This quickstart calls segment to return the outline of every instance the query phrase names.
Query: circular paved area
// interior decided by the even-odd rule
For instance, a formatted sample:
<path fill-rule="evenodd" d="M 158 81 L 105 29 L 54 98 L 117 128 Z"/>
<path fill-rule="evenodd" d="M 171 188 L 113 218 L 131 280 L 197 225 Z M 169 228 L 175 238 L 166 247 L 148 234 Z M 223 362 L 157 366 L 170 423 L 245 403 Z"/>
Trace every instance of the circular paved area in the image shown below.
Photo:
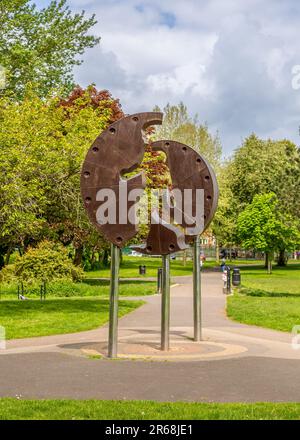
<path fill-rule="evenodd" d="M 118 357 L 124 359 L 132 359 L 158 361 L 179 361 L 177 360 L 187 361 L 211 359 L 218 359 L 226 357 L 231 357 L 246 352 L 247 348 L 241 345 L 228 344 L 222 343 L 204 341 L 200 342 L 194 342 L 190 340 L 182 340 L 184 341 L 173 340 L 169 351 L 161 351 L 159 342 L 154 339 L 150 339 L 139 341 L 132 338 L 133 340 L 128 339 L 126 340 L 121 340 L 118 345 Z M 81 350 L 83 354 L 93 355 L 97 356 L 106 357 L 108 348 L 107 343 L 94 344 Z"/>

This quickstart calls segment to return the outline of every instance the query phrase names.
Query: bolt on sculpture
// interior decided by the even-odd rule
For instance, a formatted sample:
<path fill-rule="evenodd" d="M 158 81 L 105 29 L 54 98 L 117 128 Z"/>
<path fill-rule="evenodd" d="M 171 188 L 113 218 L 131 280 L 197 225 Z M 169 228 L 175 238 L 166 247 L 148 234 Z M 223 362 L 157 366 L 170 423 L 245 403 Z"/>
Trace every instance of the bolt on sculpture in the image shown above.
<path fill-rule="evenodd" d="M 127 116 L 112 124 L 98 136 L 87 153 L 82 169 L 81 178 L 81 190 L 85 207 L 91 222 L 112 244 L 111 251 L 111 275 L 108 357 L 117 357 L 118 278 L 119 274 L 119 249 L 138 233 L 137 206 L 146 186 L 143 172 L 126 179 L 122 176 L 127 173 L 133 172 L 142 162 L 146 146 L 142 133 L 148 126 L 162 124 L 163 114 L 156 112 L 148 112 Z M 204 158 L 189 146 L 171 140 L 160 140 L 152 144 L 152 150 L 164 152 L 172 180 L 172 188 L 164 197 L 168 199 L 161 209 L 154 208 L 151 213 L 151 221 L 146 243 L 135 247 L 137 251 L 150 255 L 163 255 L 161 350 L 169 350 L 170 304 L 170 254 L 187 248 L 192 241 L 194 245 L 194 340 L 201 340 L 201 300 L 200 277 L 200 235 L 207 228 L 213 217 L 217 207 L 218 195 L 218 186 L 214 172 Z M 200 204 L 203 209 L 198 210 Z"/>

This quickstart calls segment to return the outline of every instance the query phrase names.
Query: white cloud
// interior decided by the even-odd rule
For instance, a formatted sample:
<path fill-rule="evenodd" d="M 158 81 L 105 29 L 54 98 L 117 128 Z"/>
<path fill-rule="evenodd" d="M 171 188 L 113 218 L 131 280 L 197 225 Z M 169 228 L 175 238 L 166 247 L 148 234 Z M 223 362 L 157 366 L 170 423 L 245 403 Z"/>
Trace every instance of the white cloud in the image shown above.
<path fill-rule="evenodd" d="M 300 4 L 295 0 L 246 0 L 239 2 L 231 0 L 107 0 L 69 0 L 70 7 L 75 10 L 86 9 L 88 14 L 95 13 L 98 20 L 94 30 L 101 38 L 100 46 L 86 52 L 84 64 L 76 69 L 76 80 L 83 85 L 93 82 L 100 88 L 107 88 L 121 100 L 125 113 L 152 109 L 155 104 L 163 106 L 168 102 L 175 103 L 183 100 L 192 113 L 196 113 L 214 129 L 219 130 L 226 152 L 236 148 L 243 137 L 254 131 L 261 136 L 285 136 L 298 142 L 298 116 L 300 108 L 300 92 L 291 88 L 291 69 L 294 64 L 300 64 L 299 30 Z"/>

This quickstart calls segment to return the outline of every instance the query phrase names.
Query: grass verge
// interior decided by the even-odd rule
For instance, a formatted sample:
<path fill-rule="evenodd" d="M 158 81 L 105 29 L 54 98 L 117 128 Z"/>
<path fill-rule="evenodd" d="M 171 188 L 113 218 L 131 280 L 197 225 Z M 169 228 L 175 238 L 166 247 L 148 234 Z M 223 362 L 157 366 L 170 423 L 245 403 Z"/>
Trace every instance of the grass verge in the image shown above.
<path fill-rule="evenodd" d="M 134 278 L 157 277 L 157 269 L 161 267 L 161 258 L 141 257 L 124 256 L 120 270 L 120 277 L 125 278 Z M 175 260 L 171 260 L 170 265 L 171 276 L 179 276 L 192 275 L 193 265 L 192 260 L 187 260 L 184 266 L 182 259 L 177 259 Z M 110 268 L 104 268 L 99 270 L 85 272 L 85 276 L 88 278 L 106 278 L 110 276 Z M 233 260 L 226 263 L 232 266 L 247 265 L 263 265 L 265 262 L 258 260 Z M 204 262 L 204 269 L 214 268 L 221 265 L 214 260 Z M 146 275 L 139 275 L 139 265 L 146 265 Z"/>
<path fill-rule="evenodd" d="M 7 339 L 22 338 L 79 332 L 96 328 L 104 324 L 108 321 L 109 313 L 109 300 L 96 298 L 77 298 L 59 299 L 51 299 L 41 302 L 39 300 L 23 301 L 2 301 L 0 304 L 0 325 L 5 328 Z M 119 315 L 120 317 L 132 311 L 143 304 L 143 301 L 127 301 L 121 300 L 119 303 Z"/>
<path fill-rule="evenodd" d="M 124 419 L 139 420 L 212 420 L 300 420 L 300 403 L 256 403 L 252 404 L 230 403 L 188 403 L 184 402 L 164 403 L 149 401 L 110 401 L 88 400 L 83 401 L 73 400 L 19 400 L 8 398 L 0 400 L 0 420 L 34 419 L 85 420 L 89 419 L 106 420 L 120 420 Z"/>
<path fill-rule="evenodd" d="M 91 279 L 81 283 L 75 283 L 68 281 L 58 281 L 52 282 L 47 285 L 47 298 L 60 297 L 64 298 L 73 297 L 99 297 L 108 298 L 110 290 L 110 281 Z M 131 280 L 126 282 L 121 280 L 119 286 L 119 293 L 120 297 L 129 296 L 127 297 L 152 295 L 156 293 L 157 289 L 157 283 L 145 280 Z M 17 299 L 17 284 L 12 284 L 10 285 L 2 285 L 1 294 L 0 298 L 5 300 L 8 299 Z M 24 295 L 29 299 L 40 297 L 40 288 L 39 284 L 34 286 L 26 286 Z"/>
<path fill-rule="evenodd" d="M 265 270 L 254 267 L 241 270 L 242 282 L 242 288 L 237 291 L 233 296 L 228 297 L 227 306 L 227 313 L 230 318 L 243 323 L 287 332 L 291 332 L 293 327 L 300 324 L 300 268 L 299 264 L 294 264 L 285 268 L 279 268 L 275 267 L 272 274 L 267 274 Z"/>
<path fill-rule="evenodd" d="M 240 294 L 236 294 L 228 298 L 227 305 L 227 314 L 229 318 L 243 323 L 287 332 L 291 332 L 293 327 L 300 324 L 300 298 L 281 298 L 263 297 L 245 296 Z"/>

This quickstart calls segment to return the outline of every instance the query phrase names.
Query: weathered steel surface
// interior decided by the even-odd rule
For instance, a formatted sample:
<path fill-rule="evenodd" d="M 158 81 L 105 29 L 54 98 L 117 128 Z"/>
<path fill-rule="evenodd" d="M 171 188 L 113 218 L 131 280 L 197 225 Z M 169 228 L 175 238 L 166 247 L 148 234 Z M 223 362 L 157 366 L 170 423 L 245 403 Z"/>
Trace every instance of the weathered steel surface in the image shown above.
<path fill-rule="evenodd" d="M 126 216 L 135 201 L 128 201 L 128 194 L 133 188 L 145 189 L 145 181 L 143 173 L 139 173 L 128 179 L 122 179 L 123 175 L 129 172 L 133 172 L 141 163 L 145 152 L 145 143 L 141 132 L 149 126 L 162 123 L 163 114 L 156 112 L 148 112 L 128 116 L 116 122 L 107 128 L 95 141 L 89 150 L 83 165 L 81 177 L 81 189 L 85 207 L 91 221 L 100 232 L 112 243 L 120 247 L 124 246 L 127 241 L 135 236 L 137 232 L 137 225 L 130 223 L 119 210 L 119 200 L 127 200 Z M 197 152 L 190 147 L 179 142 L 167 140 L 162 140 L 153 143 L 151 148 L 155 151 L 163 151 L 166 155 L 172 181 L 172 189 L 180 190 L 182 197 L 182 220 L 178 222 L 174 221 L 177 205 L 170 207 L 171 223 L 165 221 L 163 212 L 161 219 L 157 211 L 152 211 L 152 221 L 146 244 L 135 247 L 138 251 L 152 255 L 164 255 L 188 248 L 187 244 L 206 229 L 211 221 L 217 208 L 218 196 L 218 187 L 215 175 L 207 161 Z M 115 205 L 116 218 L 114 223 L 110 222 L 100 224 L 97 212 L 101 206 L 108 205 L 106 197 L 99 198 L 99 190 L 107 190 L 113 192 L 115 198 L 110 202 Z M 203 221 L 194 221 L 192 217 L 196 215 L 196 189 L 202 189 L 204 193 L 204 208 L 201 214 Z M 191 217 L 185 218 L 184 205 L 191 207 Z M 185 197 L 184 190 L 191 189 L 191 194 Z"/>
<path fill-rule="evenodd" d="M 119 194 L 119 183 L 122 179 L 123 174 L 134 171 L 140 164 L 143 158 L 145 149 L 145 143 L 142 136 L 142 131 L 152 125 L 161 124 L 163 116 L 160 112 L 149 112 L 145 113 L 139 113 L 125 117 L 114 123 L 99 135 L 91 147 L 88 152 L 82 168 L 81 179 L 81 189 L 82 195 L 87 212 L 91 221 L 98 230 L 102 232 L 106 239 L 111 242 L 120 247 L 124 246 L 125 242 L 135 236 L 137 232 L 136 225 L 130 223 L 120 224 L 119 197 L 124 196 Z M 116 200 L 116 224 L 98 224 L 96 214 L 98 209 L 104 201 L 97 201 L 97 192 L 102 189 L 110 189 L 114 192 Z M 142 172 L 127 180 L 127 192 L 125 198 L 133 188 L 145 188 L 145 180 Z M 130 208 L 135 202 L 128 202 L 128 211 Z"/>
<path fill-rule="evenodd" d="M 161 140 L 153 143 L 151 148 L 155 151 L 163 151 L 166 155 L 166 162 L 168 166 L 172 180 L 172 190 L 178 189 L 182 196 L 182 218 L 180 223 L 174 224 L 167 224 L 161 218 L 159 224 L 151 223 L 149 232 L 146 244 L 142 246 L 136 246 L 134 249 L 140 252 L 154 255 L 159 254 L 163 255 L 185 249 L 188 247 L 187 243 L 192 242 L 193 238 L 205 231 L 209 225 L 214 215 L 217 208 L 218 198 L 218 186 L 215 174 L 209 164 L 200 154 L 190 147 L 184 144 L 175 141 L 167 140 Z M 204 193 L 203 202 L 203 206 L 201 210 L 202 219 L 193 220 L 192 216 L 186 221 L 184 214 L 184 206 L 190 206 L 192 215 L 196 217 L 197 212 L 196 207 L 196 189 L 202 189 Z M 176 207 L 176 197 L 174 197 L 175 201 L 175 207 L 169 207 L 170 218 L 174 220 Z M 185 201 L 184 190 L 190 189 L 189 199 Z M 162 216 L 164 219 L 164 212 Z"/>
<path fill-rule="evenodd" d="M 183 231 L 180 227 L 164 222 L 159 216 L 158 211 L 154 210 L 151 215 L 152 219 L 149 232 L 146 243 L 142 245 L 131 247 L 136 251 L 150 255 L 165 255 L 183 250 L 188 247 L 185 241 L 185 236 Z"/>
<path fill-rule="evenodd" d="M 179 142 L 168 140 L 160 140 L 152 144 L 153 151 L 163 151 L 166 155 L 166 162 L 169 168 L 172 180 L 172 189 L 179 189 L 183 195 L 185 189 L 192 189 L 192 200 L 187 202 L 192 203 L 192 211 L 194 216 L 196 213 L 196 189 L 204 189 L 204 200 L 203 225 L 200 231 L 200 226 L 196 227 L 196 223 L 190 224 L 186 223 L 183 215 L 182 228 L 196 229 L 186 235 L 196 236 L 207 229 L 217 209 L 219 191 L 215 174 L 211 167 L 204 157 L 192 148 Z M 184 204 L 184 196 L 183 201 Z"/>

